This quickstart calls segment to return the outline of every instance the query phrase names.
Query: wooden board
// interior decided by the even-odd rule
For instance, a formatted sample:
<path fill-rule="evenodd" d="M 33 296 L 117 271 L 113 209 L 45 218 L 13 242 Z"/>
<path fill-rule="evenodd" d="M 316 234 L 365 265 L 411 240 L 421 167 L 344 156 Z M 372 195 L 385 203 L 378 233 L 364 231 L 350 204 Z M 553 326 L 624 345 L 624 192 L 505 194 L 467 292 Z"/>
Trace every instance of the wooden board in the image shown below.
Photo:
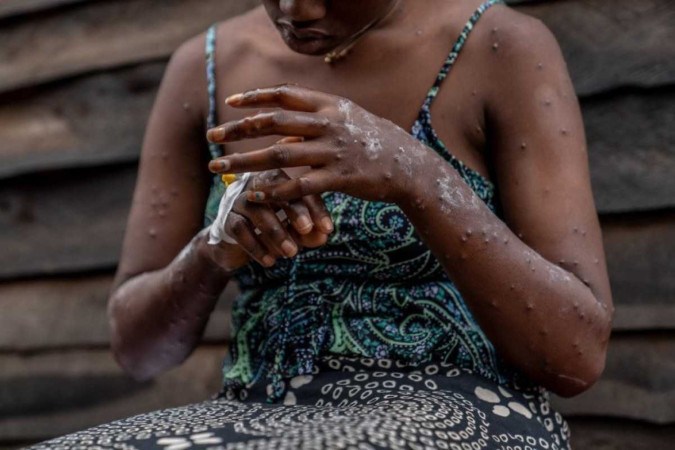
<path fill-rule="evenodd" d="M 0 104 L 0 178 L 52 169 L 71 168 L 136 161 L 140 151 L 144 130 L 165 65 L 161 63 L 150 63 L 137 67 L 104 73 L 33 90 L 12 96 Z"/>
<path fill-rule="evenodd" d="M 0 18 L 8 17 L 52 9 L 66 5 L 84 2 L 89 0 L 2 0 L 0 3 Z M 545 0 L 509 0 L 507 3 L 514 5 L 535 1 L 547 1 Z"/>
<path fill-rule="evenodd" d="M 0 284 L 0 337 L 0 352 L 27 352 L 50 351 L 81 348 L 107 348 L 109 344 L 109 326 L 107 318 L 107 300 L 113 276 L 106 275 L 24 281 Z M 205 332 L 204 341 L 211 343 L 226 343 L 230 336 L 230 312 L 233 301 L 237 294 L 236 282 L 229 284 L 210 319 Z"/>
<path fill-rule="evenodd" d="M 539 18 L 553 31 L 562 47 L 578 94 L 585 96 L 626 86 L 648 87 L 671 84 L 675 78 L 675 26 L 675 3 L 669 0 L 566 0 L 541 2 L 519 6 L 518 10 Z"/>
<path fill-rule="evenodd" d="M 80 271 L 110 269 L 116 267 L 136 174 L 136 167 L 113 167 L 105 171 L 80 170 L 63 173 L 34 175 L 16 180 L 9 186 L 0 186 L 0 249 L 0 279 L 38 274 L 60 274 Z"/>
<path fill-rule="evenodd" d="M 671 333 L 645 333 L 640 335 L 614 335 L 610 344 L 605 373 L 600 381 L 588 391 L 572 399 L 564 399 L 554 398 L 554 405 L 565 416 L 592 416 L 631 419 L 660 424 L 675 424 L 675 335 Z"/>
<path fill-rule="evenodd" d="M 4 441 L 36 441 L 61 435 L 140 413 L 207 400 L 218 391 L 220 384 L 220 370 L 226 351 L 219 347 L 204 347 L 191 356 L 184 365 L 150 382 L 138 383 L 125 376 L 106 350 L 85 350 L 29 356 L 0 355 L 0 421 L 0 435 Z"/>
<path fill-rule="evenodd" d="M 255 0 L 222 1 L 218 0 L 164 0 L 160 2 L 149 0 L 110 0 L 103 2 L 87 2 L 77 7 L 38 17 L 29 17 L 25 20 L 17 20 L 0 29 L 0 41 L 4 43 L 0 48 L 0 92 L 70 77 L 89 72 L 160 59 L 166 59 L 180 43 L 206 30 L 213 22 L 225 19 L 245 11 L 259 3 Z"/>
<path fill-rule="evenodd" d="M 2 0 L 0 3 L 0 18 L 6 18 L 34 12 L 43 11 L 67 5 L 84 2 L 90 0 Z"/>
<path fill-rule="evenodd" d="M 60 15 L 58 11 L 37 19 L 19 20 L 0 31 L 0 39 L 4 44 L 0 50 L 0 92 L 74 76 L 79 74 L 156 59 L 164 59 L 184 40 L 204 30 L 211 23 L 240 13 L 259 3 L 254 0 L 223 2 L 216 0 L 165 0 L 160 8 L 151 0 L 122 1 L 110 0 L 105 2 L 87 2 Z M 653 86 L 671 84 L 675 79 L 675 30 L 669 25 L 675 18 L 671 0 L 612 0 L 568 0 L 536 3 L 517 7 L 522 11 L 542 18 L 558 37 L 566 55 L 579 93 L 586 95 L 626 85 Z M 26 42 L 31 42 L 30 51 L 26 50 Z"/>
<path fill-rule="evenodd" d="M 572 449 L 578 450 L 672 450 L 675 439 L 675 425 L 661 426 L 626 420 L 587 418 L 573 418 L 568 420 L 572 434 Z"/>
<path fill-rule="evenodd" d="M 613 96 L 583 102 L 583 112 L 589 146 L 589 160 L 594 192 L 598 209 L 604 213 L 645 210 L 675 207 L 675 125 L 675 88 Z"/>
<path fill-rule="evenodd" d="M 675 211 L 660 213 L 611 217 L 603 218 L 603 230 L 605 247 L 613 294 L 617 307 L 614 323 L 614 330 L 665 329 L 675 330 L 675 251 Z"/>

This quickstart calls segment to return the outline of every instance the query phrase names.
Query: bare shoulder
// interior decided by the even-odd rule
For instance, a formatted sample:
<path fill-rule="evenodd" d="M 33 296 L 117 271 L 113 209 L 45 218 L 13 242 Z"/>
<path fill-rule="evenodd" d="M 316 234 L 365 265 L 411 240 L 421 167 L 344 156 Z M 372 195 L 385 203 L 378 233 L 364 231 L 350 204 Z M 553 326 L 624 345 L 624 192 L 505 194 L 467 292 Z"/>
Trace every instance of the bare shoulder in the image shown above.
<path fill-rule="evenodd" d="M 201 122 L 207 107 L 204 97 L 207 85 L 205 73 L 206 67 L 204 46 L 205 32 L 188 40 L 178 47 L 173 53 L 165 71 L 160 89 L 159 98 L 167 98 L 171 104 L 185 106 L 184 112 L 189 114 L 191 121 L 196 123 Z"/>
<path fill-rule="evenodd" d="M 513 77 L 525 77 L 534 72 L 541 72 L 547 69 L 548 73 L 555 74 L 564 79 L 568 78 L 567 68 L 559 45 L 554 35 L 544 23 L 538 19 L 505 6 L 497 6 L 485 15 L 483 26 L 479 27 L 479 44 L 482 45 L 483 60 L 489 70 L 497 70 L 504 75 L 502 79 L 506 82 Z"/>
<path fill-rule="evenodd" d="M 560 50 L 553 34 L 545 24 L 537 18 L 520 12 L 510 7 L 498 5 L 488 12 L 483 19 L 484 23 L 479 29 L 484 38 L 498 44 L 498 48 L 491 48 L 492 51 L 498 54 L 515 56 L 524 54 L 532 54 L 530 52 Z"/>
<path fill-rule="evenodd" d="M 207 90 L 206 69 L 206 38 L 208 29 L 203 32 L 187 40 L 175 50 L 167 67 L 163 83 L 166 89 L 176 90 L 175 95 L 185 98 L 186 102 L 198 104 L 200 108 L 193 108 L 203 118 L 207 108 L 205 94 Z M 264 39 L 259 39 L 269 33 L 269 26 L 265 27 L 263 8 L 256 8 L 248 12 L 216 24 L 217 68 L 217 73 L 221 73 L 221 68 L 231 67 L 256 49 Z"/>
<path fill-rule="evenodd" d="M 486 92 L 486 105 L 488 116 L 492 114 L 511 114 L 520 110 L 519 116 L 524 117 L 522 106 L 531 100 L 547 102 L 557 97 L 570 108 L 566 110 L 573 115 L 577 114 L 578 104 L 568 69 L 559 45 L 554 35 L 542 21 L 500 4 L 486 13 L 482 23 L 476 29 L 478 37 L 473 43 L 481 73 L 484 92 Z"/>

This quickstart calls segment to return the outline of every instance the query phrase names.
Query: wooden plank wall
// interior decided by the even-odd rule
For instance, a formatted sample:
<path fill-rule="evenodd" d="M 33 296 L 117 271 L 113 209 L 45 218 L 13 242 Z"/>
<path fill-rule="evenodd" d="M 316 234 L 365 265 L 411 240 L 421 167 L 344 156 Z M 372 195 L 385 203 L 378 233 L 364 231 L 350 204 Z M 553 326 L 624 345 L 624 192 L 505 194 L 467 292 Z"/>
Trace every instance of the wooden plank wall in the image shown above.
<path fill-rule="evenodd" d="M 109 355 L 105 300 L 120 248 L 144 125 L 167 59 L 180 42 L 208 27 L 211 22 L 233 16 L 259 3 L 255 0 L 1 0 L 0 9 L 0 311 L 0 448 L 15 447 L 139 412 L 205 399 L 217 389 L 220 363 L 229 337 L 227 301 L 221 302 L 210 323 L 203 345 L 184 366 L 148 383 L 133 383 L 117 368 Z M 675 432 L 675 178 L 675 11 L 673 0 L 542 0 L 513 2 L 522 11 L 540 18 L 552 28 L 563 48 L 583 107 L 588 134 L 593 185 L 602 223 L 617 311 L 606 374 L 596 387 L 575 399 L 555 401 L 571 422 L 576 449 L 670 448 Z"/>

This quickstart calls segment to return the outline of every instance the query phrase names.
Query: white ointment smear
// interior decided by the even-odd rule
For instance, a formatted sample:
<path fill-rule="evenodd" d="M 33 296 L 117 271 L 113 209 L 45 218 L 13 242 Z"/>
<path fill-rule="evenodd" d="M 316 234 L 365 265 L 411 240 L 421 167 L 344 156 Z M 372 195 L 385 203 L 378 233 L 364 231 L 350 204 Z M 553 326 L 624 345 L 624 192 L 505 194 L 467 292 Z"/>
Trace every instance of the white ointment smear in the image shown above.
<path fill-rule="evenodd" d="M 413 172 L 413 167 L 414 161 L 412 157 L 411 152 L 402 147 L 399 147 L 399 151 L 398 156 L 400 165 L 402 169 L 405 173 L 408 178 L 412 178 Z"/>
<path fill-rule="evenodd" d="M 570 274 L 565 270 L 551 263 L 547 260 L 537 253 L 529 249 L 525 249 L 523 253 L 527 260 L 529 265 L 533 264 L 537 261 L 543 261 L 547 272 L 549 281 L 553 283 L 558 282 L 566 282 L 571 280 Z"/>
<path fill-rule="evenodd" d="M 566 281 L 564 282 L 571 281 L 571 278 L 568 272 L 561 268 L 556 266 L 549 265 L 548 270 L 549 279 L 551 282 Z"/>
<path fill-rule="evenodd" d="M 338 104 L 338 109 L 345 117 L 345 125 L 350 132 L 355 135 L 358 135 L 362 133 L 362 129 L 355 125 L 352 118 L 352 106 L 350 102 L 346 100 L 340 100 Z"/>
<path fill-rule="evenodd" d="M 427 155 L 423 147 L 415 145 L 407 148 L 402 146 L 398 147 L 398 151 L 397 154 L 400 165 L 405 174 L 411 179 L 414 174 L 415 170 L 424 160 Z M 400 128 L 390 122 L 393 127 Z"/>
<path fill-rule="evenodd" d="M 436 179 L 439 189 L 440 196 L 442 200 L 441 209 L 446 214 L 451 212 L 452 207 L 458 207 L 463 201 L 463 194 L 453 186 L 452 179 L 449 175 L 445 177 Z"/>
<path fill-rule="evenodd" d="M 445 213 L 450 213 L 453 208 L 461 208 L 459 207 L 474 209 L 480 208 L 481 201 L 476 194 L 470 191 L 467 198 L 462 190 L 463 186 L 458 187 L 454 185 L 453 178 L 449 175 L 447 175 L 443 178 L 438 178 L 436 181 L 439 189 L 439 193 L 442 200 L 441 210 Z"/>
<path fill-rule="evenodd" d="M 369 159 L 374 160 L 378 158 L 382 150 L 381 136 L 371 115 L 365 113 L 364 118 L 367 127 L 363 129 L 354 123 L 353 116 L 353 105 L 348 101 L 343 99 L 338 102 L 338 109 L 345 117 L 345 125 L 349 131 L 354 137 L 359 138 L 365 143 L 365 148 Z"/>

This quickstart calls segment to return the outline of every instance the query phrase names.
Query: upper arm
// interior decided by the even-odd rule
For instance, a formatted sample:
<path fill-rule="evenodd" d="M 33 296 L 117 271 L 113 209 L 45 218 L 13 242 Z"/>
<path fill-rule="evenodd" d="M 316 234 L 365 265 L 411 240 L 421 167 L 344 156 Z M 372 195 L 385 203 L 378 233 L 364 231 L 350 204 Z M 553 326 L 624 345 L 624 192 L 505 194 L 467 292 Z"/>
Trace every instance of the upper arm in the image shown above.
<path fill-rule="evenodd" d="M 601 302 L 612 302 L 605 263 L 601 232 L 592 194 L 584 129 L 579 105 L 559 47 L 549 30 L 539 21 L 508 10 L 506 25 L 500 26 L 495 37 L 499 41 L 498 49 L 491 54 L 492 89 L 487 104 L 486 115 L 488 122 L 490 153 L 500 194 L 505 220 L 509 226 L 522 240 L 548 260 L 570 271 L 587 284 Z"/>
<path fill-rule="evenodd" d="M 208 191 L 210 178 L 207 171 L 208 155 L 205 138 L 204 121 L 208 98 L 205 77 L 205 66 L 203 49 L 204 37 L 200 36 L 186 43 L 175 52 L 166 70 L 147 126 L 141 154 L 138 176 L 124 241 L 123 249 L 116 281 L 116 285 L 132 276 L 143 272 L 160 269 L 169 263 L 202 227 L 204 206 Z"/>

